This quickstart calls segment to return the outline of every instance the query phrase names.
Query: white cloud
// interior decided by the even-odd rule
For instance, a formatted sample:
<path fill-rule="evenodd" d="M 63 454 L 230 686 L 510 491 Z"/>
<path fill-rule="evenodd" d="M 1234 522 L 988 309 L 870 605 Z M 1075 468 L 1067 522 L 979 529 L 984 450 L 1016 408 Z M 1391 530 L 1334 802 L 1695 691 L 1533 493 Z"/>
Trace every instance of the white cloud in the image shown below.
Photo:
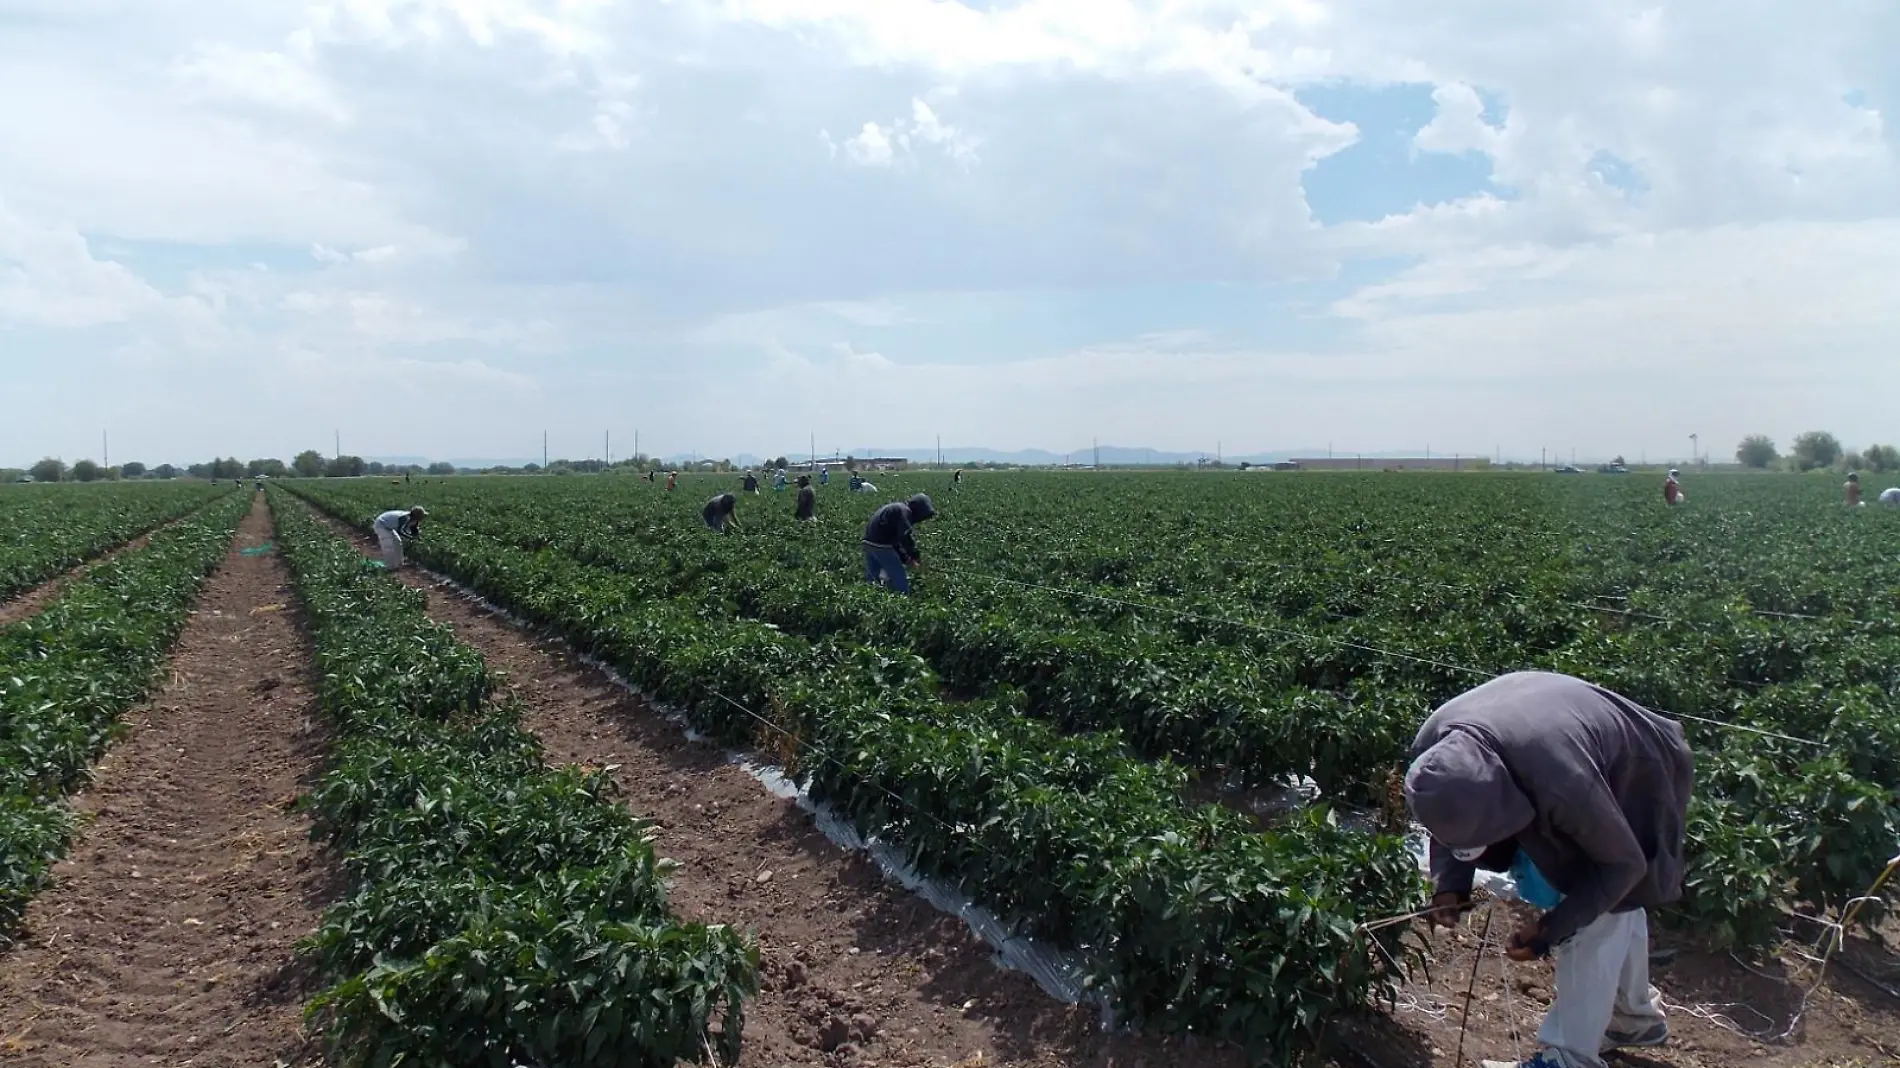
<path fill-rule="evenodd" d="M 1720 378 L 1671 402 L 1713 434 L 1723 418 L 1879 424 L 1871 397 L 1900 388 L 1891 244 L 1900 198 L 1892 109 L 1900 106 L 1900 9 L 1829 3 L 1742 18 L 1719 0 L 1413 3 L 1409 0 L 714 0 L 327 0 L 299 5 L 15 0 L 0 65 L 0 329 L 57 355 L 19 389 L 59 398 L 99 359 L 121 359 L 126 400 L 170 396 L 183 365 L 204 370 L 192 404 L 243 392 L 263 368 L 301 368 L 279 419 L 242 424 L 257 437 L 393 412 L 318 381 L 400 381 L 405 415 L 419 437 L 492 453 L 478 424 L 627 420 L 640 384 L 665 377 L 681 415 L 639 415 L 660 436 L 693 436 L 693 406 L 719 403 L 756 434 L 801 434 L 818 421 L 900 445 L 899 397 L 926 397 L 948 436 L 1011 443 L 1094 432 L 1182 443 L 1230 420 L 1274 445 L 1323 433 L 1416 436 L 1429 422 L 1491 426 L 1533 442 L 1590 393 L 1550 385 L 1581 365 Z M 1380 132 L 1319 118 L 1297 94 L 1319 82 L 1432 85 L 1435 115 L 1409 137 L 1420 158 L 1479 152 L 1497 188 L 1367 222 L 1317 224 L 1301 188 L 1316 163 Z M 0 460 L 46 451 L 73 415 L 43 403 L 0 430 Z M 1796 362 L 1861 383 L 1852 399 L 1814 397 L 1786 381 Z M 1617 440 L 1672 417 L 1637 400 L 1596 419 Z M 845 381 L 785 405 L 770 376 L 810 373 Z M 741 397 L 697 386 L 763 376 Z"/>
<path fill-rule="evenodd" d="M 1438 110 L 1432 121 L 1418 131 L 1413 140 L 1415 146 L 1424 151 L 1444 153 L 1476 152 L 1496 156 L 1503 133 L 1484 119 L 1484 103 L 1471 86 L 1455 83 L 1435 87 L 1432 96 Z"/>
<path fill-rule="evenodd" d="M 304 112 L 336 122 L 349 122 L 351 113 L 328 84 L 309 67 L 309 35 L 298 38 L 301 55 L 277 51 L 244 51 L 224 45 L 209 45 L 175 67 L 177 77 L 212 96 L 240 100 L 294 112 Z"/>
<path fill-rule="evenodd" d="M 860 166 L 875 167 L 889 167 L 893 161 L 894 153 L 890 137 L 876 122 L 866 121 L 859 133 L 845 140 L 844 146 L 847 158 Z"/>

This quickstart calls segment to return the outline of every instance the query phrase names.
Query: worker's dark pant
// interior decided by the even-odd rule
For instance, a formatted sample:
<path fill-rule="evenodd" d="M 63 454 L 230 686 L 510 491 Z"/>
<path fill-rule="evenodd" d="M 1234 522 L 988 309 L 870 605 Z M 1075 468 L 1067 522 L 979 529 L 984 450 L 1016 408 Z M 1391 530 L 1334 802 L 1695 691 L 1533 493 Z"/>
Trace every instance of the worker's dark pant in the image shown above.
<path fill-rule="evenodd" d="M 709 528 L 717 532 L 723 532 L 725 521 L 725 517 L 721 515 L 706 515 L 704 519 Z"/>
<path fill-rule="evenodd" d="M 889 548 L 865 546 L 865 581 L 876 584 L 882 580 L 891 590 L 900 593 L 909 593 L 906 568 L 897 552 Z"/>

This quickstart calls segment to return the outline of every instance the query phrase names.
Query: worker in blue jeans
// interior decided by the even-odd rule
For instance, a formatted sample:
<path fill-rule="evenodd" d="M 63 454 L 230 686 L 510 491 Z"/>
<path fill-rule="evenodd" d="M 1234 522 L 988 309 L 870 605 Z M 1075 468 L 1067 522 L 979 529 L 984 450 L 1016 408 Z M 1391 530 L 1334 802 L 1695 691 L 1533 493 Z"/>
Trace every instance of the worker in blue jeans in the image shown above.
<path fill-rule="evenodd" d="M 929 520 L 937 514 L 928 495 L 919 494 L 906 501 L 887 504 L 873 514 L 864 532 L 865 580 L 874 584 L 881 582 L 897 593 L 909 593 L 909 586 L 906 568 L 922 563 L 913 532 L 916 524 Z"/>

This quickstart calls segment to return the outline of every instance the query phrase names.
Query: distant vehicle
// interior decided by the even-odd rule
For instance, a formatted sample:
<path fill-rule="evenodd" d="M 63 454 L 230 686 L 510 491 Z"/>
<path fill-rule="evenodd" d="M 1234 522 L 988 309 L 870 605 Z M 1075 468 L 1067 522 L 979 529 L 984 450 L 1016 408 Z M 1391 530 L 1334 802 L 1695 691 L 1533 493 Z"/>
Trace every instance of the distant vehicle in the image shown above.
<path fill-rule="evenodd" d="M 1566 465 L 1555 469 L 1554 473 L 1559 474 L 1573 475 L 1582 473 L 1581 469 L 1573 465 Z"/>
<path fill-rule="evenodd" d="M 1598 472 L 1602 474 L 1629 474 L 1628 468 L 1623 463 L 1610 463 L 1602 465 L 1598 468 Z"/>
<path fill-rule="evenodd" d="M 17 482 L 23 484 L 28 484 L 34 481 L 30 475 L 24 475 L 17 479 Z"/>
<path fill-rule="evenodd" d="M 1272 469 L 1276 471 L 1296 471 L 1301 469 L 1298 462 L 1290 460 L 1276 462 L 1272 465 Z"/>

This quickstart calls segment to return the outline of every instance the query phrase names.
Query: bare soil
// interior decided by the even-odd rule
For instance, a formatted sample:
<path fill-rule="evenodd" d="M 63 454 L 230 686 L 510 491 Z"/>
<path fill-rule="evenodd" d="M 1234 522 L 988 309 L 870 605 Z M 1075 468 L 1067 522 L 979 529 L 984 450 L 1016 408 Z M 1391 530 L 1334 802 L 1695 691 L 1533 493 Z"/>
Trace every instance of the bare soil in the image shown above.
<path fill-rule="evenodd" d="M 1858 1068 L 1900 1064 L 1900 1000 L 1837 965 L 1829 968 L 1816 987 L 1816 968 L 1788 951 L 1774 959 L 1746 964 L 1731 955 L 1699 951 L 1679 937 L 1652 930 L 1652 982 L 1663 994 L 1672 1034 L 1669 1043 L 1660 1049 L 1611 1055 L 1608 1064 L 1630 1068 Z M 1430 942 L 1430 974 L 1406 989 L 1399 1012 L 1354 1021 L 1341 1029 L 1341 1036 L 1370 1068 L 1466 1068 L 1482 1059 L 1508 1059 L 1534 1053 L 1537 1028 L 1553 994 L 1554 976 L 1549 962 L 1509 963 L 1498 949 L 1515 925 L 1510 907 L 1499 903 L 1481 964 L 1478 960 L 1486 906 L 1479 909 L 1456 930 L 1436 933 Z M 1854 939 L 1840 959 L 1891 986 L 1900 980 L 1900 958 L 1871 940 Z M 1462 1060 L 1456 1059 L 1465 1005 L 1470 1006 Z M 1753 1040 L 1737 1030 L 1764 1036 Z"/>
<path fill-rule="evenodd" d="M 244 521 L 229 555 L 212 577 L 175 651 L 172 678 L 155 699 L 127 714 L 128 735 L 101 760 L 93 785 L 74 801 L 88 821 L 49 887 L 30 905 L 23 942 L 0 959 L 0 1063 L 16 1068 L 143 1065 L 244 1067 L 317 1063 L 319 1054 L 301 1025 L 307 978 L 293 962 L 292 942 L 314 930 L 323 904 L 332 897 L 331 866 L 309 840 L 309 823 L 292 806 L 320 765 L 324 743 L 314 703 L 311 648 L 299 625 L 285 567 L 275 555 L 241 557 L 235 550 L 267 541 L 271 522 L 261 503 Z"/>
<path fill-rule="evenodd" d="M 733 924 L 757 933 L 763 959 L 763 992 L 747 1006 L 743 1064 L 767 1068 L 1186 1068 L 1239 1068 L 1245 1061 L 1236 1050 L 1190 1039 L 1103 1033 L 1098 1010 L 1058 1003 L 1026 976 L 995 965 L 990 950 L 959 921 L 886 879 L 870 859 L 834 846 L 793 803 L 775 796 L 711 745 L 689 742 L 680 727 L 559 643 L 527 632 L 412 567 L 397 575 L 428 594 L 428 611 L 504 673 L 553 761 L 616 766 L 615 777 L 633 813 L 658 821 L 658 852 L 681 863 L 670 895 L 677 911 L 688 919 Z M 373 555 L 374 543 L 358 532 L 333 524 Z"/>

